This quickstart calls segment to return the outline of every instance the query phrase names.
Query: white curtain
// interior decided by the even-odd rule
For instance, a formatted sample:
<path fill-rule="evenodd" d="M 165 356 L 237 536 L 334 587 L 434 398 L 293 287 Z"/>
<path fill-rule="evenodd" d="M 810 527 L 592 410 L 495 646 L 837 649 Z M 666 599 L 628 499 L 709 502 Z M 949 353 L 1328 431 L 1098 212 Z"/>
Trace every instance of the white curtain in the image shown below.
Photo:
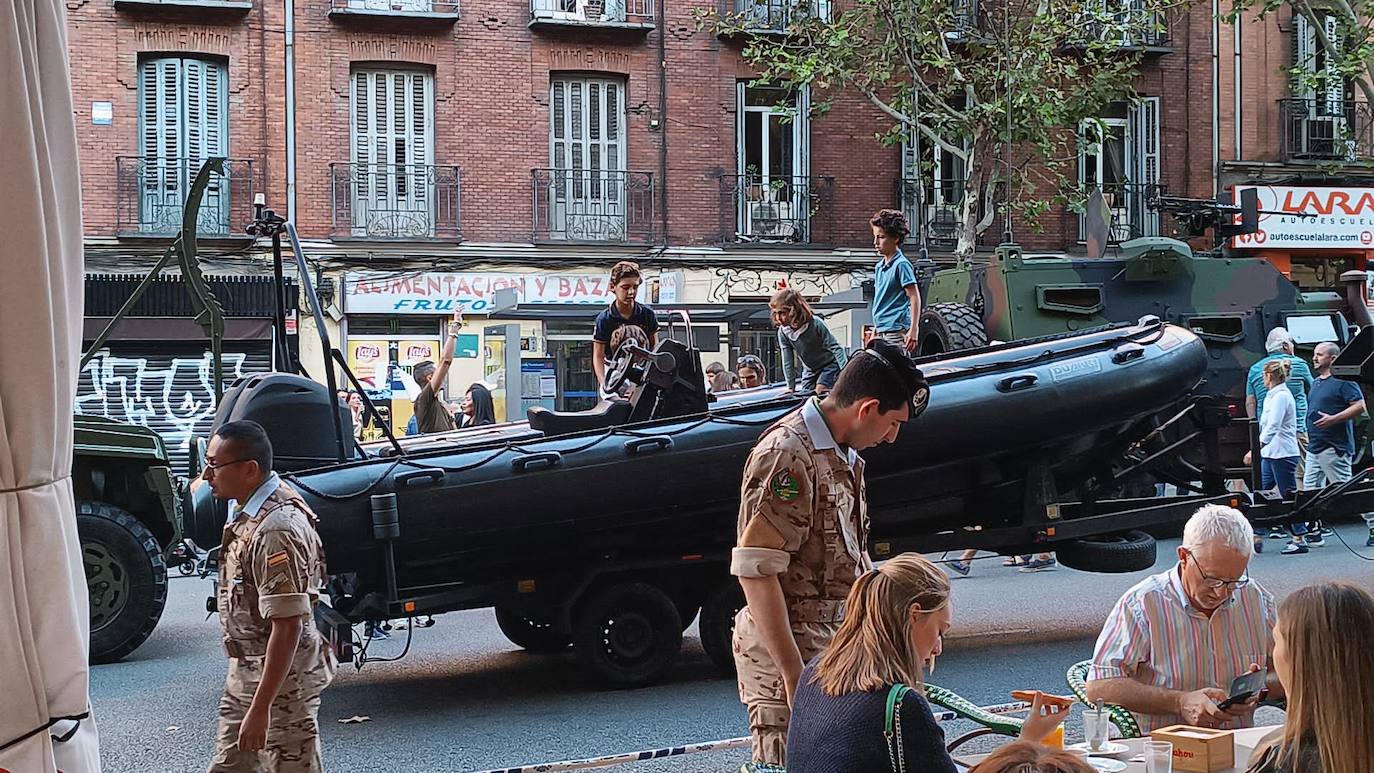
<path fill-rule="evenodd" d="M 23 773 L 61 770 L 70 773 L 100 770 L 98 740 L 93 719 L 54 721 L 89 713 L 87 600 L 72 498 L 72 413 L 81 340 L 83 263 L 80 188 L 63 3 L 59 0 L 0 0 L 0 243 L 0 747 L 0 769 Z"/>

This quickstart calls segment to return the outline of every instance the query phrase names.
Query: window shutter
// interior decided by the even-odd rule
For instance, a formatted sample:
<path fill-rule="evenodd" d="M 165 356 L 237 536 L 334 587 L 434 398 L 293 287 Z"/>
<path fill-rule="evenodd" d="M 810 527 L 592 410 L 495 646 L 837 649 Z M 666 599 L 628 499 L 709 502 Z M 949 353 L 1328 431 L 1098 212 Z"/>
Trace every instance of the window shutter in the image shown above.
<path fill-rule="evenodd" d="M 1146 204 L 1151 186 L 1158 185 L 1160 181 L 1160 134 L 1159 123 L 1161 102 L 1159 97 L 1142 97 L 1133 105 L 1131 126 L 1131 152 L 1134 156 L 1130 182 L 1138 184 L 1128 190 L 1134 216 L 1139 218 L 1143 235 L 1157 235 L 1159 231 L 1159 217 L 1157 212 L 1148 208 Z"/>
<path fill-rule="evenodd" d="M 1334 116 L 1343 116 L 1343 105 L 1345 93 L 1344 80 L 1339 70 L 1339 58 L 1323 51 L 1323 69 L 1327 114 Z M 1339 53 L 1342 48 L 1341 32 L 1338 18 L 1333 14 L 1328 14 L 1322 17 L 1325 33 L 1335 51 Z"/>
<path fill-rule="evenodd" d="M 357 70 L 353 77 L 352 141 L 355 185 L 353 222 L 355 233 L 386 236 L 432 236 L 434 222 L 433 129 L 433 81 L 431 73 L 411 70 Z"/>
<path fill-rule="evenodd" d="M 1294 8 L 1293 13 L 1293 67 L 1310 73 L 1315 70 L 1315 57 L 1316 35 L 1306 17 Z M 1293 85 L 1294 96 L 1299 99 L 1313 99 L 1315 95 L 1310 85 L 1295 78 Z"/>
<path fill-rule="evenodd" d="M 161 231 L 179 227 L 181 211 L 192 180 L 206 159 L 228 154 L 227 72 L 223 63 L 189 58 L 156 58 L 143 61 L 140 75 L 141 112 L 140 151 L 143 161 L 142 195 L 140 221 L 142 230 Z M 222 233 L 227 227 L 227 184 L 222 177 L 214 176 L 202 202 L 200 226 L 205 232 Z"/>

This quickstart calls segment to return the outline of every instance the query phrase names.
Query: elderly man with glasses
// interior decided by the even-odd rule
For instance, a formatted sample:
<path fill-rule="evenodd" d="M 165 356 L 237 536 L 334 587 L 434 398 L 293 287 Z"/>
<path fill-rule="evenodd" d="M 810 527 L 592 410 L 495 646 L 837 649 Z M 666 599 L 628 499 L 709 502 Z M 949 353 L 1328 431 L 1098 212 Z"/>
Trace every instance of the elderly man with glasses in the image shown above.
<path fill-rule="evenodd" d="M 1233 678 L 1268 665 L 1273 646 L 1272 631 L 1276 616 L 1274 597 L 1247 576 L 1254 530 L 1238 510 L 1218 505 L 1204 505 L 1187 522 L 1176 566 L 1145 579 L 1127 591 L 1112 610 L 1097 641 L 1087 683 L 1088 700 L 1120 705 L 1134 713 L 1143 733 L 1177 723 L 1203 727 L 1232 728 L 1251 726 L 1255 705 L 1282 692 L 1271 671 L 1268 688 L 1245 702 L 1221 709 Z"/>

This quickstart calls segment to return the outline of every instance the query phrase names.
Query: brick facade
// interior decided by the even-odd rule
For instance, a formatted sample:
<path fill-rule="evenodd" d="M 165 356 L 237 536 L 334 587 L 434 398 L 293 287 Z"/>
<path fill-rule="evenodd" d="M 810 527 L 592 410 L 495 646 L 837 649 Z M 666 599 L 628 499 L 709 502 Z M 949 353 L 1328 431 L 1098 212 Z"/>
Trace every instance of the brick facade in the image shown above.
<path fill-rule="evenodd" d="M 329 238 L 333 214 L 330 164 L 350 161 L 350 71 L 359 64 L 422 68 L 434 72 L 434 163 L 462 169 L 462 238 L 465 243 L 529 243 L 532 214 L 531 168 L 549 166 L 549 76 L 561 73 L 613 75 L 626 81 L 627 169 L 652 173 L 655 185 L 667 187 L 667 237 L 654 240 L 672 246 L 714 245 L 735 215 L 716 178 L 735 173 L 736 83 L 749 75 L 739 59 L 740 44 L 697 29 L 688 5 L 671 4 L 665 21 L 666 113 L 660 112 L 659 30 L 530 29 L 528 0 L 475 0 L 462 6 L 458 21 L 330 14 L 331 0 L 300 0 L 295 4 L 297 132 L 297 224 L 303 238 Z M 284 211 L 286 190 L 283 4 L 256 0 L 247 11 L 87 2 L 69 5 L 74 89 L 82 156 L 85 225 L 88 238 L 116 235 L 115 157 L 138 154 L 138 60 L 143 54 L 176 52 L 228 60 L 230 156 L 252 159 L 269 202 Z M 1170 49 L 1143 58 L 1137 92 L 1161 98 L 1161 179 L 1171 193 L 1207 197 L 1211 191 L 1211 21 L 1208 8 L 1200 4 L 1170 20 Z M 842 96 L 828 115 L 813 120 L 810 135 L 810 175 L 833 178 L 827 246 L 865 250 L 870 242 L 866 218 L 877 207 L 897 205 L 896 180 L 901 176 L 899 150 L 873 140 L 887 125 L 875 109 L 853 96 Z M 1034 249 L 1077 250 L 1078 222 L 1074 214 L 1056 209 L 1040 221 L 1038 230 L 1018 228 L 1021 243 Z M 92 101 L 113 102 L 113 126 L 93 126 L 89 114 Z M 983 241 L 994 244 L 1001 232 L 1000 219 Z M 661 153 L 667 143 L 666 179 L 661 172 Z M 661 218 L 661 199 L 654 197 L 654 220 Z"/>

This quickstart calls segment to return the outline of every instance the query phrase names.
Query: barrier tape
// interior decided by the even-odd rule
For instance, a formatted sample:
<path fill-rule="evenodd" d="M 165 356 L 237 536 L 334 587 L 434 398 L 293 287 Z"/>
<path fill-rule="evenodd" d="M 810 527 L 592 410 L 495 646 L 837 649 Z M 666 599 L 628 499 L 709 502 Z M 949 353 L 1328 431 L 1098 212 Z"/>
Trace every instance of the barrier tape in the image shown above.
<path fill-rule="evenodd" d="M 645 750 L 583 759 L 559 761 L 477 771 L 472 773 L 550 773 L 606 767 L 640 761 L 750 747 L 751 737 L 741 737 L 649 750 Z M 1020 701 L 983 707 L 983 711 L 999 715 L 1019 713 L 1029 709 L 1030 703 Z M 951 721 L 960 718 L 953 711 L 943 710 L 932 713 L 937 722 Z"/>

